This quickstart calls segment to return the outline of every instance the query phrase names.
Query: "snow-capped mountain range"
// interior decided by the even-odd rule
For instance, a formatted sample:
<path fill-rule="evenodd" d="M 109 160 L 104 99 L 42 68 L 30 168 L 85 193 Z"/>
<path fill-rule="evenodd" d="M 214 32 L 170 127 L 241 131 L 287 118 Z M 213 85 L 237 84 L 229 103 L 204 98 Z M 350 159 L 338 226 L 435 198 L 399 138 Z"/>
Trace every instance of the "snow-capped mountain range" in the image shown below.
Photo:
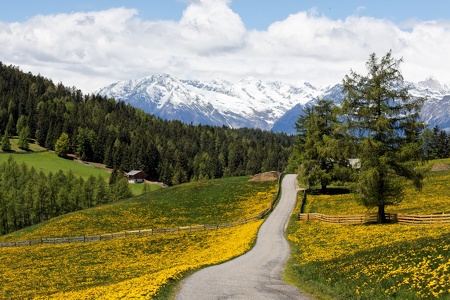
<path fill-rule="evenodd" d="M 248 127 L 294 134 L 295 130 L 294 124 L 300 115 L 303 106 L 312 104 L 316 99 L 331 99 L 340 104 L 343 98 L 340 84 L 328 87 L 316 87 L 306 82 L 294 84 L 270 81 L 263 81 L 252 78 L 247 78 L 234 83 L 218 79 L 209 81 L 189 80 L 180 79 L 167 74 L 117 82 L 105 87 L 98 89 L 95 93 L 128 103 L 147 112 L 168 120 L 179 120 L 186 123 L 221 126 L 228 126 L 234 128 Z M 418 83 L 411 83 L 411 93 L 415 96 L 428 96 L 422 111 L 421 117 L 430 126 L 438 125 L 442 129 L 450 130 L 450 86 L 442 85 L 431 77 Z"/>

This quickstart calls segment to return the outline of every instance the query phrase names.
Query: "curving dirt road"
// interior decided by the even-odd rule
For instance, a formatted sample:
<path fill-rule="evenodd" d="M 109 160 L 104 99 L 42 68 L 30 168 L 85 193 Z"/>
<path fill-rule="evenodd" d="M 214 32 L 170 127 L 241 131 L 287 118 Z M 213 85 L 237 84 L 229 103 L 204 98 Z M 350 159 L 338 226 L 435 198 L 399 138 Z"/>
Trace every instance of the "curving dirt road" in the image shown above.
<path fill-rule="evenodd" d="M 290 252 L 289 246 L 285 238 L 285 229 L 296 202 L 296 175 L 286 175 L 282 182 L 282 195 L 279 203 L 274 210 L 260 228 L 255 246 L 251 251 L 235 259 L 223 264 L 206 268 L 197 272 L 186 279 L 176 297 L 179 300 L 186 300 L 199 299 L 203 300 L 222 299 L 262 300 L 302 299 L 309 299 L 300 292 L 298 288 L 288 285 L 282 281 L 282 272 Z"/>

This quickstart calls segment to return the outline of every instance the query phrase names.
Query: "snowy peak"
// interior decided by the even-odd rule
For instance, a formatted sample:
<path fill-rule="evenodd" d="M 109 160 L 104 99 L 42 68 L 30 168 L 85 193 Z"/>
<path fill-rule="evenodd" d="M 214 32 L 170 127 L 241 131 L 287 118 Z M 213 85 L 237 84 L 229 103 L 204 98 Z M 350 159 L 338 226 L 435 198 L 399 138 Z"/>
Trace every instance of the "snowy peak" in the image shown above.
<path fill-rule="evenodd" d="M 438 80 L 436 80 L 432 75 L 430 78 L 429 76 L 426 80 L 418 82 L 418 86 L 424 89 L 441 93 L 446 92 L 446 89 L 442 86 Z"/>
<path fill-rule="evenodd" d="M 296 85 L 279 82 L 263 81 L 250 77 L 246 78 L 234 83 L 218 79 L 207 81 L 179 79 L 167 74 L 164 74 L 115 83 L 95 91 L 101 95 L 124 101 L 149 113 L 168 119 L 175 119 L 185 121 L 189 123 L 236 127 L 257 127 L 266 130 L 270 130 L 275 121 L 298 103 L 304 104 L 324 92 L 320 88 L 315 87 L 308 83 L 301 83 Z"/>

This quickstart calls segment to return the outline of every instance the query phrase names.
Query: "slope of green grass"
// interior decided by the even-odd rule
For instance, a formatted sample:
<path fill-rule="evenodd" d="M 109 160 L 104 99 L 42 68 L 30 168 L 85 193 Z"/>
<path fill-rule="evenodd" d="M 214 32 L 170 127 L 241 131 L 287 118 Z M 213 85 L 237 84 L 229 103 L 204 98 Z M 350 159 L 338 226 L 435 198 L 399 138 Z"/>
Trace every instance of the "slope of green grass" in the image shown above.
<path fill-rule="evenodd" d="M 133 230 L 154 228 L 186 226 L 200 224 L 219 224 L 237 221 L 252 217 L 258 214 L 268 207 L 276 191 L 276 182 L 249 182 L 247 177 L 230 178 L 196 182 L 181 185 L 159 190 L 133 198 L 61 216 L 31 227 L 0 237 L 1 241 L 12 240 L 22 240 L 43 237 L 60 237 L 108 233 L 126 230 Z"/>
<path fill-rule="evenodd" d="M 18 139 L 16 138 L 10 138 L 11 150 L 11 151 L 6 153 L 6 154 L 11 153 L 20 153 L 39 152 L 46 151 L 47 149 L 43 147 L 38 144 L 33 140 L 30 140 L 29 147 L 29 149 L 27 150 L 20 149 L 17 145 L 18 145 Z M 0 154 L 5 154 L 5 152 L 3 152 L 0 148 Z"/>
<path fill-rule="evenodd" d="M 322 223 L 317 221 L 299 222 L 296 214 L 300 211 L 297 206 L 288 228 L 288 238 L 291 244 L 292 254 L 286 274 L 288 280 L 320 299 L 450 299 L 450 225 L 412 225 L 394 224 L 346 225 Z M 398 206 L 388 207 L 388 211 L 424 214 L 450 210 L 450 171 L 430 172 L 426 178 L 422 192 L 417 192 L 407 184 L 405 200 Z M 308 196 L 306 211 L 311 211 L 329 214 L 341 214 L 366 213 L 365 208 L 356 204 L 350 193 L 340 195 L 314 195 Z M 449 160 L 438 160 L 429 164 L 448 164 Z"/>
<path fill-rule="evenodd" d="M 102 169 L 96 168 L 68 159 L 58 157 L 55 153 L 49 152 L 41 152 L 39 153 L 32 153 L 20 154 L 6 153 L 0 154 L 0 163 L 7 161 L 10 156 L 19 164 L 25 163 L 29 168 L 34 167 L 38 173 L 41 171 L 47 174 L 51 172 L 55 174 L 57 171 L 61 170 L 65 173 L 72 171 L 76 177 L 81 177 L 86 180 L 90 176 L 98 177 L 99 175 L 105 178 L 105 180 L 109 178 L 110 173 Z"/>
<path fill-rule="evenodd" d="M 54 174 L 60 170 L 67 174 L 71 170 L 76 177 L 81 177 L 86 180 L 91 176 L 98 177 L 99 175 L 107 181 L 110 175 L 109 171 L 102 168 L 93 167 L 97 164 L 85 164 L 69 159 L 58 157 L 55 153 L 46 151 L 42 152 L 24 152 L 16 151 L 18 152 L 4 153 L 0 153 L 0 163 L 7 161 L 11 156 L 19 165 L 25 163 L 29 168 L 34 167 L 39 172 L 41 171 L 47 174 L 51 172 Z M 144 184 L 130 184 L 129 186 L 134 196 L 137 196 L 143 194 Z M 162 186 L 155 184 L 147 184 L 147 190 L 152 191 L 160 189 Z M 12 140 L 13 143 L 16 140 Z"/>

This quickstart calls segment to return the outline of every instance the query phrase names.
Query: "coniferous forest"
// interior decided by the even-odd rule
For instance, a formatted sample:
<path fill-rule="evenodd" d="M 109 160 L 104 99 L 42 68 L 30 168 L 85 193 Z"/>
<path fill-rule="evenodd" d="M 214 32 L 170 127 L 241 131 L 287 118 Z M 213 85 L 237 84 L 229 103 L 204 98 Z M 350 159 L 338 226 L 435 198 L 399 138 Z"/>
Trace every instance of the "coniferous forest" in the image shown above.
<path fill-rule="evenodd" d="M 46 174 L 24 164 L 19 164 L 10 156 L 7 161 L 0 165 L 0 234 L 4 234 L 45 221 L 51 218 L 71 212 L 111 202 L 132 196 L 126 178 L 115 172 L 111 173 L 109 184 L 100 176 L 96 178 L 91 176 L 85 180 L 80 177 L 76 177 L 72 172 L 64 173 L 60 170 L 55 173 Z"/>
<path fill-rule="evenodd" d="M 233 129 L 226 127 L 217 127 L 185 124 L 178 121 L 166 121 L 144 112 L 122 102 L 96 95 L 84 95 L 79 89 L 66 87 L 62 83 L 54 84 L 50 79 L 23 72 L 17 67 L 0 64 L 0 135 L 5 136 L 19 136 L 28 135 L 40 145 L 54 151 L 56 142 L 64 135 L 68 136 L 68 152 L 76 154 L 81 160 L 103 163 L 112 168 L 125 170 L 141 169 L 148 174 L 148 179 L 160 181 L 170 185 L 188 182 L 194 180 L 253 174 L 264 171 L 281 170 L 286 166 L 293 140 L 293 136 L 254 129 Z"/>

